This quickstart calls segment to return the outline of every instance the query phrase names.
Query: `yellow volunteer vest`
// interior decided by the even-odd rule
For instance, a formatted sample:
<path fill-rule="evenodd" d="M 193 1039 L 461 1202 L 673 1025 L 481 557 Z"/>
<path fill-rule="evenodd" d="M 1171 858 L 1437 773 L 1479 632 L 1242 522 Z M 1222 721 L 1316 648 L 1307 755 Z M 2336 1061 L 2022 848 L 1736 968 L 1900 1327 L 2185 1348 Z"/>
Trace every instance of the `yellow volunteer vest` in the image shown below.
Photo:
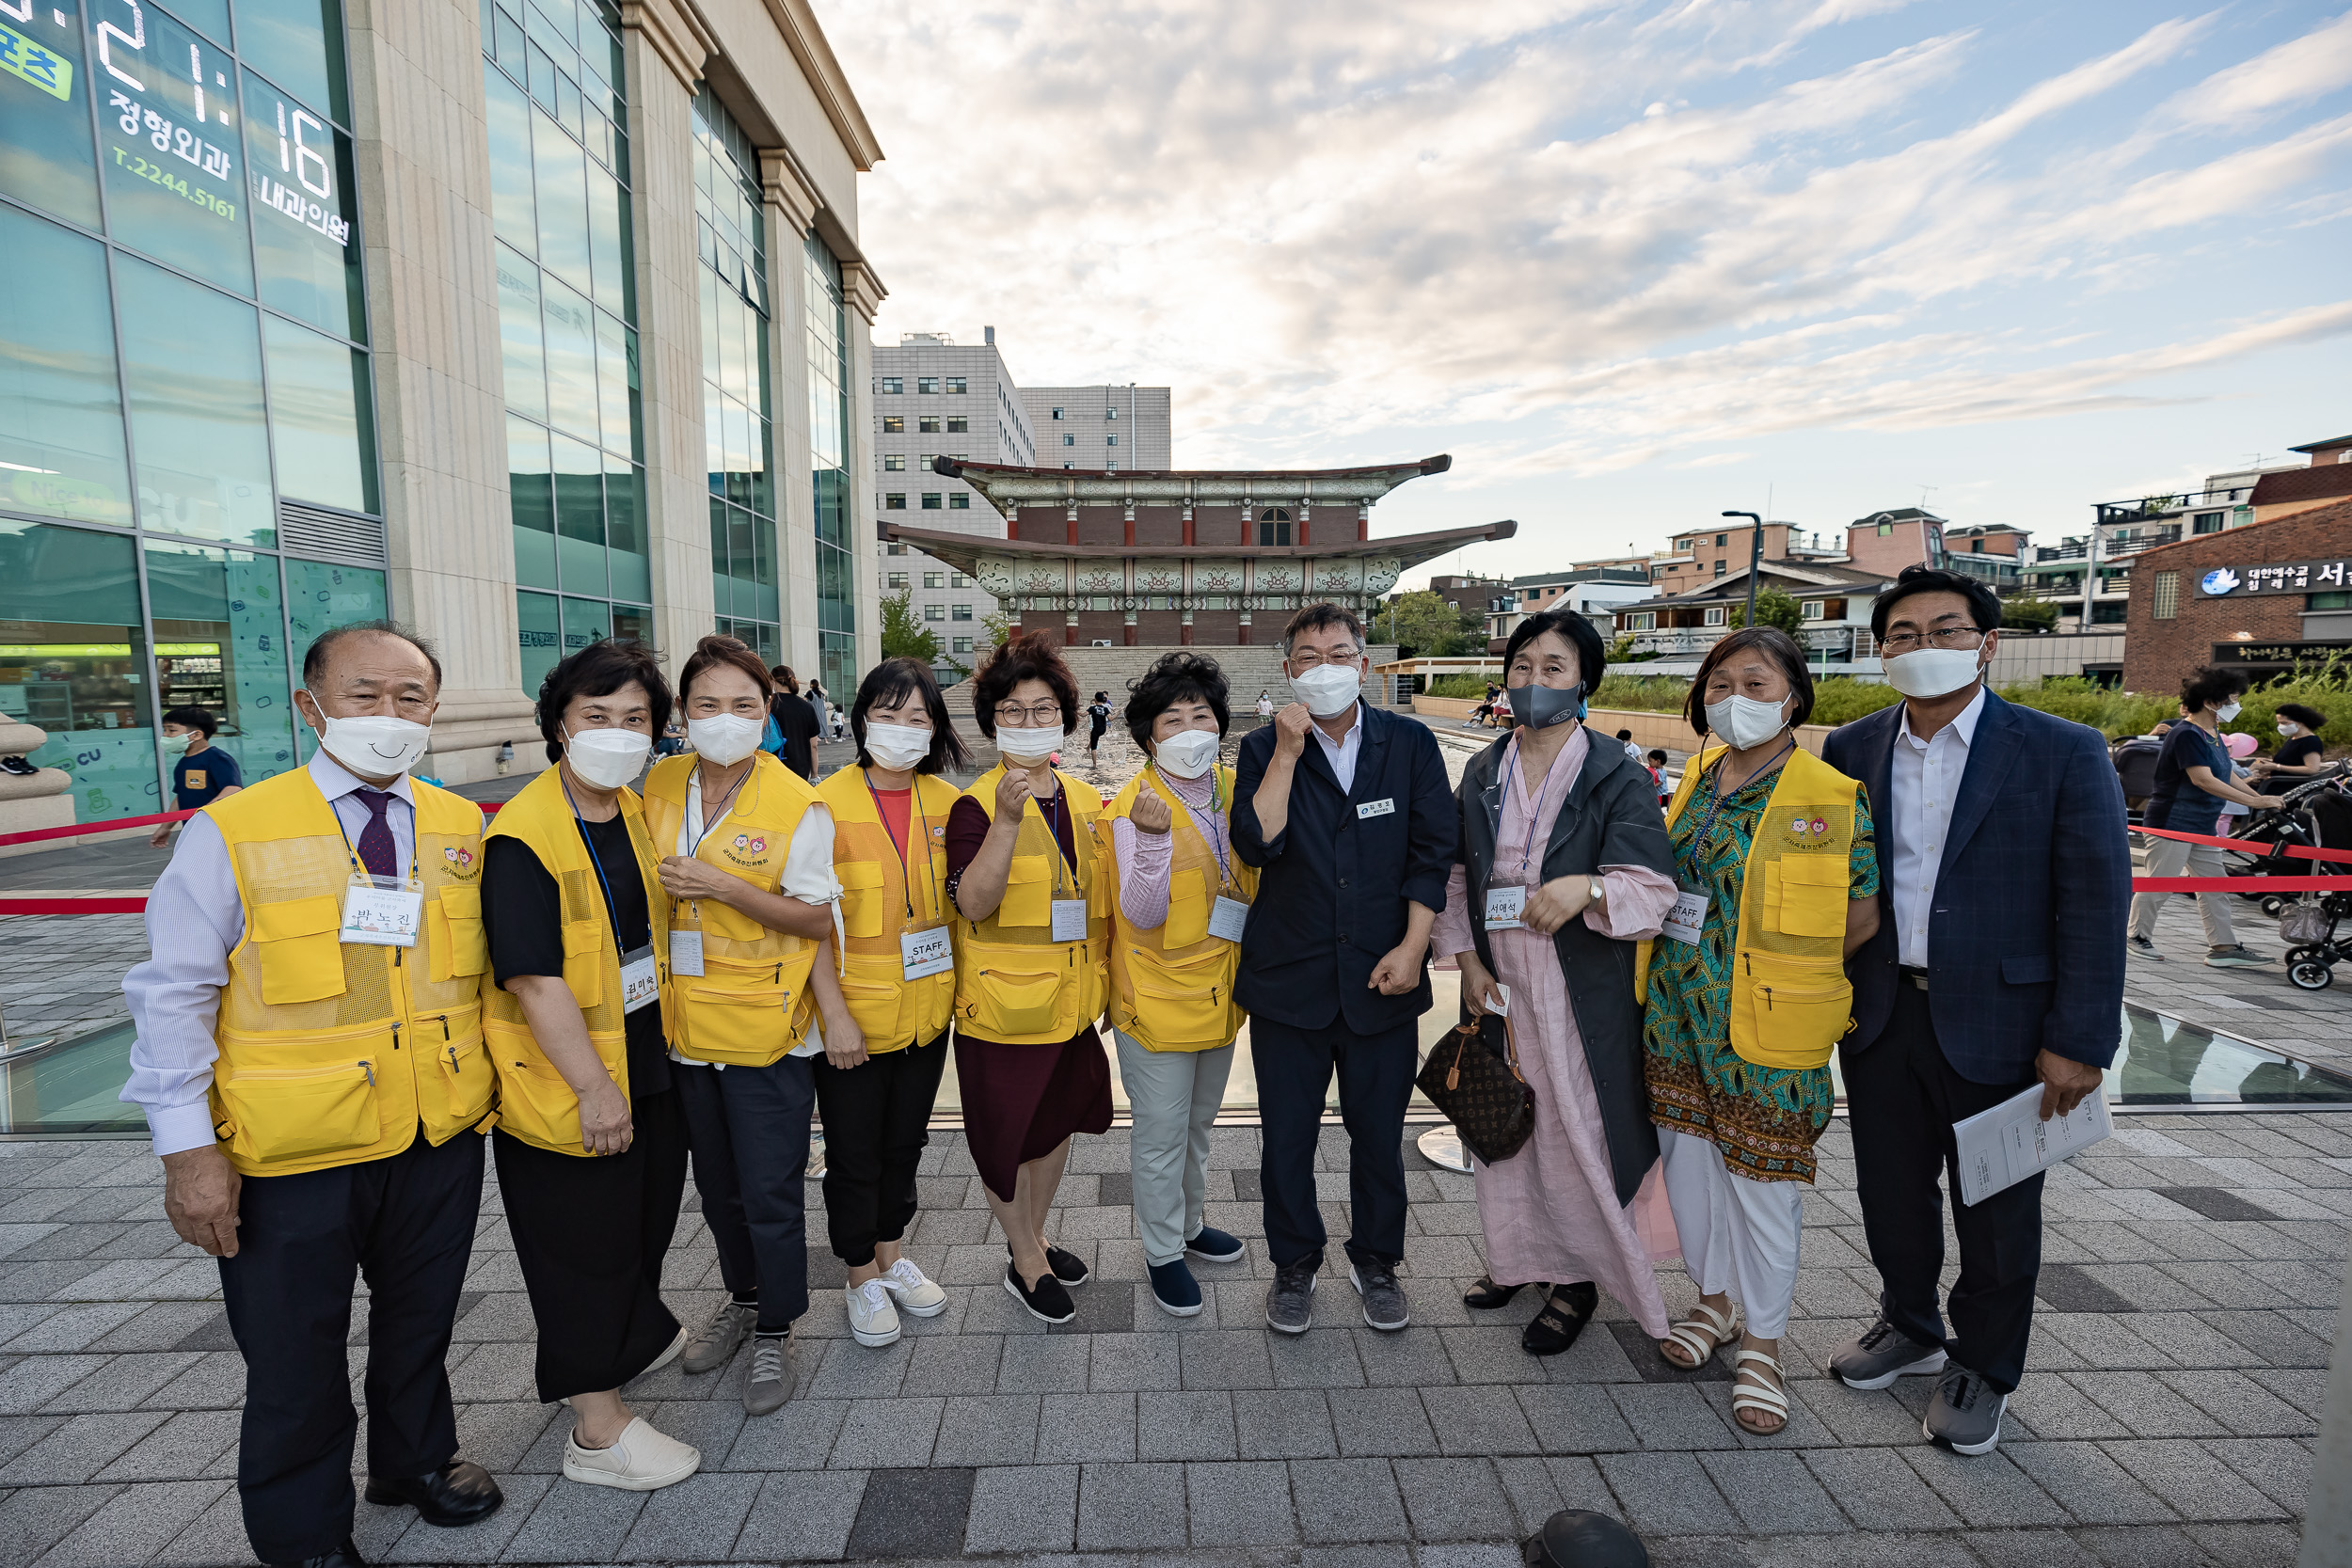
<path fill-rule="evenodd" d="M 1190 1052 L 1219 1048 L 1232 1042 L 1247 1014 L 1232 1000 L 1239 943 L 1208 935 L 1210 915 L 1222 882 L 1216 852 L 1189 810 L 1152 767 L 1134 777 L 1105 811 L 1106 818 L 1129 817 L 1140 791 L 1150 787 L 1168 804 L 1172 819 L 1168 906 L 1163 926 L 1146 931 L 1128 923 L 1114 888 L 1109 890 L 1114 926 L 1109 959 L 1110 1008 L 1113 1023 L 1152 1051 Z M 1232 852 L 1229 833 L 1227 860 L 1232 880 L 1225 895 L 1253 901 L 1259 874 Z M 1234 782 L 1233 769 L 1218 767 L 1215 811 L 1229 822 Z"/>
<path fill-rule="evenodd" d="M 218 1053 L 210 1098 L 215 1132 L 234 1167 L 244 1176 L 287 1175 L 380 1159 L 407 1148 L 421 1126 L 435 1146 L 484 1121 L 492 1107 L 494 1082 L 483 1043 L 481 991 L 487 954 L 481 918 L 482 815 L 475 803 L 417 780 L 409 784 L 415 809 L 415 872 L 423 888 L 423 920 L 417 943 L 408 949 L 341 942 L 342 895 L 358 865 L 334 811 L 305 768 L 274 776 L 204 808 L 227 844 L 245 915 L 245 935 L 230 955 L 214 1032 Z"/>
<path fill-rule="evenodd" d="M 820 942 L 772 929 L 716 900 L 671 901 L 671 928 L 703 931 L 703 976 L 671 974 L 675 998 L 674 1049 L 689 1060 L 758 1066 L 772 1064 L 803 1041 L 815 1005 L 807 982 Z M 818 794 L 771 754 L 758 752 L 723 823 L 706 834 L 694 857 L 769 893 L 778 892 L 793 834 Z M 657 859 L 675 854 L 690 782 L 698 759 L 691 752 L 657 762 L 645 784 L 644 811 Z"/>
<path fill-rule="evenodd" d="M 1851 1026 L 1852 993 L 1842 958 L 1851 881 L 1850 857 L 1859 784 L 1799 747 L 1782 767 L 1745 859 L 1735 938 L 1728 1022 L 1730 1046 L 1744 1062 L 1775 1069 L 1809 1069 L 1826 1066 L 1836 1043 Z M 1688 763 L 1667 813 L 1669 828 L 1679 817 L 1704 772 L 1725 750 L 1718 746 Z M 1653 942 L 1643 942 L 1637 958 L 1636 999 L 1646 1002 L 1646 975 Z"/>
<path fill-rule="evenodd" d="M 845 767 L 815 789 L 835 820 L 834 870 L 843 889 L 841 911 L 846 940 L 841 988 L 869 1053 L 880 1054 L 932 1040 L 947 1027 L 953 1010 L 958 978 L 952 970 L 911 981 L 904 978 L 900 933 L 949 925 L 954 912 L 946 898 L 945 829 L 959 791 L 937 776 L 915 775 L 910 799 L 909 845 L 903 861 L 868 787 L 865 769 Z"/>
<path fill-rule="evenodd" d="M 591 1042 L 625 1098 L 629 1094 L 619 947 L 596 867 L 564 789 L 560 768 L 550 766 L 501 809 L 485 838 L 512 836 L 523 841 L 558 883 L 564 950 L 564 978 L 580 1010 Z M 485 988 L 486 1036 L 500 1087 L 499 1128 L 523 1141 L 558 1153 L 587 1157 L 581 1146 L 578 1097 L 534 1039 L 516 996 L 494 983 Z M 637 865 L 607 864 L 607 876 L 641 875 L 646 892 L 651 937 L 661 984 L 660 1003 L 665 1038 L 675 1038 L 674 1003 L 667 965 L 668 899 L 662 895 L 639 796 L 625 786 L 617 799 L 635 853 Z"/>
<path fill-rule="evenodd" d="M 1004 1043 L 1054 1043 L 1066 1040 L 1101 1016 L 1105 999 L 1111 880 L 1095 828 L 1104 808 L 1098 792 L 1056 769 L 1061 809 L 1071 812 L 1076 870 L 1071 870 L 1036 800 L 1026 801 L 1003 899 L 988 919 L 974 924 L 958 915 L 955 1020 L 959 1034 Z M 1061 897 L 1083 897 L 1089 908 L 1086 939 L 1057 943 L 1051 938 L 1051 905 L 1058 889 Z M 994 821 L 995 791 L 1005 770 L 1000 763 L 964 790 Z"/>

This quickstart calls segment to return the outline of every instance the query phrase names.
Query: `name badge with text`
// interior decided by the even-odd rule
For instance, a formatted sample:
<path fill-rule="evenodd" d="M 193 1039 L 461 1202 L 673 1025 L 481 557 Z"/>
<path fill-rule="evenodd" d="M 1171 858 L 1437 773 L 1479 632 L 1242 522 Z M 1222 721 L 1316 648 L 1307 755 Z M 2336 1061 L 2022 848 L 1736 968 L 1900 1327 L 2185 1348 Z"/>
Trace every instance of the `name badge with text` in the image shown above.
<path fill-rule="evenodd" d="M 1528 891 L 1523 885 L 1491 886 L 1486 893 L 1484 925 L 1487 930 L 1522 928 L 1522 918 Z"/>
<path fill-rule="evenodd" d="M 1380 800 L 1359 803 L 1356 808 L 1356 813 L 1359 820 L 1395 814 L 1395 805 L 1392 797 Z"/>
<path fill-rule="evenodd" d="M 705 974 L 702 930 L 673 930 L 670 935 L 671 970 L 674 974 L 699 977 Z"/>
<path fill-rule="evenodd" d="M 1699 943 L 1708 906 L 1708 895 L 1703 891 L 1685 888 L 1678 890 L 1674 905 L 1662 923 L 1663 933 L 1674 940 L 1692 945 Z"/>
<path fill-rule="evenodd" d="M 1207 927 L 1209 935 L 1238 943 L 1244 933 L 1249 907 L 1248 903 L 1219 895 L 1215 898 Z"/>
<path fill-rule="evenodd" d="M 659 969 L 652 945 L 647 943 L 622 954 L 620 965 L 624 1012 L 632 1013 L 659 999 Z"/>
<path fill-rule="evenodd" d="M 945 972 L 953 967 L 954 958 L 949 928 L 943 926 L 918 931 L 904 931 L 900 937 L 903 979 L 914 980 Z"/>
<path fill-rule="evenodd" d="M 356 872 L 346 891 L 339 937 L 342 943 L 408 947 L 415 944 L 421 921 L 422 896 L 421 884 L 402 878 L 380 878 Z"/>
<path fill-rule="evenodd" d="M 1051 940 L 1057 942 L 1085 940 L 1088 935 L 1088 907 L 1085 899 L 1054 899 L 1051 906 Z"/>

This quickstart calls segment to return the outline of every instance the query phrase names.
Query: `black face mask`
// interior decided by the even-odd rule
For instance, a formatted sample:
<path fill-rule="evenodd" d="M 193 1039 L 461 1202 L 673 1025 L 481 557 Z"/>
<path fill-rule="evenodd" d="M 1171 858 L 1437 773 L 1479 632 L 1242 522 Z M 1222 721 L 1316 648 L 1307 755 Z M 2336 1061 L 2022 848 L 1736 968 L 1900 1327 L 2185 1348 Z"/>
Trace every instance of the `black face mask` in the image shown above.
<path fill-rule="evenodd" d="M 1558 689 L 1534 684 L 1509 691 L 1515 714 L 1531 728 L 1543 728 L 1585 716 L 1584 687 L 1581 682 L 1570 688 Z"/>

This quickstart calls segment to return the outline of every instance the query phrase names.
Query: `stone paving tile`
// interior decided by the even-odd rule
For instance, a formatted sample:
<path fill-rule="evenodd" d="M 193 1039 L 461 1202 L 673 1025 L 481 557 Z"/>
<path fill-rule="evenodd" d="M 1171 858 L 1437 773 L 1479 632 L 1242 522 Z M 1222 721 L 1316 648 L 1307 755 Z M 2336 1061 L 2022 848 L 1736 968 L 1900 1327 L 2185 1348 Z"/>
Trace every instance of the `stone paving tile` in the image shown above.
<path fill-rule="evenodd" d="M 1040 1464 L 1114 1463 L 1136 1458 L 1137 1395 L 1127 1393 L 1058 1393 L 1042 1395 L 1036 1433 L 1035 1457 Z"/>
<path fill-rule="evenodd" d="M 845 1553 L 869 1481 L 866 1475 L 856 1470 L 767 1475 L 734 1544 L 733 1558 L 756 1562 L 836 1560 Z"/>
<path fill-rule="evenodd" d="M 1374 1456 L 1410 1457 L 1438 1454 L 1439 1446 L 1418 1392 L 1409 1388 L 1331 1389 L 1326 1395 L 1340 1453 L 1344 1456 Z"/>
<path fill-rule="evenodd" d="M 1178 1464 L 1084 1465 L 1079 1493 L 1074 1543 L 1079 1550 L 1179 1548 L 1188 1544 L 1184 1465 Z"/>
<path fill-rule="evenodd" d="M 115 1413 L 74 1416 L 0 1469 L 0 1486 L 42 1486 L 70 1485 L 88 1481 L 169 1418 L 161 1412 Z"/>
<path fill-rule="evenodd" d="M 1080 1473 L 1079 1466 L 1038 1465 L 976 1470 L 962 1549 L 968 1553 L 1068 1551 L 1073 1544 Z"/>
<path fill-rule="evenodd" d="M 959 1551 L 966 1529 L 975 1478 L 973 1469 L 956 1468 L 892 1468 L 870 1473 L 842 1555 L 853 1557 L 935 1557 Z"/>
<path fill-rule="evenodd" d="M 704 1471 L 680 1483 L 650 1495 L 618 1554 L 621 1560 L 701 1561 L 723 1560 L 730 1552 L 764 1480 L 752 1474 Z"/>
<path fill-rule="evenodd" d="M 2231 1466 L 2298 1519 L 2303 1513 L 2312 1463 L 2312 1451 L 2301 1444 L 2282 1439 L 2221 1440 L 2203 1445 L 2205 1450 Z"/>
<path fill-rule="evenodd" d="M 1243 1460 L 1278 1460 L 1334 1457 L 1340 1452 L 1327 1394 L 1319 1389 L 1296 1390 L 1244 1390 L 1232 1393 L 1236 1451 Z M 1344 1389 L 1342 1394 L 1360 1392 Z"/>
<path fill-rule="evenodd" d="M 1955 1455 L 1924 1444 L 1897 1450 L 1905 1464 L 1970 1528 L 1999 1529 L 2068 1524 L 2071 1518 L 2058 1501 L 2015 1463 L 2014 1449 L 2026 1445 L 2010 1444 L 1989 1454 L 1973 1458 Z"/>
<path fill-rule="evenodd" d="M 1235 1398 L 1258 1399 L 1263 1395 L 1236 1396 L 1224 1391 L 1157 1393 L 1139 1402 L 1136 1440 L 1137 1458 L 1147 1461 L 1180 1460 L 1226 1460 L 1239 1457 L 1234 1405 Z"/>
<path fill-rule="evenodd" d="M 1737 1437 L 1698 1389 L 1688 1385 L 1644 1384 L 1611 1386 L 1608 1392 L 1645 1449 L 1730 1449 L 1737 1446 Z"/>
<path fill-rule="evenodd" d="M 2112 1526 L 2086 1528 L 2074 1532 L 2074 1539 L 2110 1568 L 2212 1568 L 2212 1560 L 2185 1530 L 2165 1526 Z"/>
<path fill-rule="evenodd" d="M 1840 1511 L 1861 1529 L 1895 1531 L 1957 1528 L 1962 1521 L 1921 1480 L 1896 1450 L 1877 1449 L 1818 1449 L 1804 1455 L 1804 1463 Z"/>
<path fill-rule="evenodd" d="M 2087 1524 L 2120 1524 L 2169 1521 L 2177 1516 L 2143 1488 L 2100 1446 L 2087 1443 L 2040 1442 L 2009 1444 L 2001 1449 L 2027 1476 L 2031 1478 L 2076 1519 Z"/>
<path fill-rule="evenodd" d="M 882 1470 L 917 1467 L 929 1464 L 946 1402 L 937 1398 L 914 1397 L 899 1399 L 854 1401 L 846 1405 L 848 1413 L 826 1465 L 831 1468 Z"/>
<path fill-rule="evenodd" d="M 2236 1524 L 2226 1526 L 2189 1526 L 2183 1532 L 2222 1568 L 2259 1568 L 2294 1561 L 2299 1549 L 2301 1529 L 2290 1524 Z"/>
<path fill-rule="evenodd" d="M 1406 1540 L 1411 1532 L 1391 1464 L 1381 1458 L 1294 1461 L 1289 1465 L 1290 1484 L 1301 1538 L 1308 1543 L 1359 1543 Z"/>
<path fill-rule="evenodd" d="M 1188 1518 L 1192 1544 L 1199 1546 L 1288 1546 L 1300 1537 L 1294 1513 L 1288 1469 L 1282 1465 L 1242 1463 L 1194 1462 L 1184 1465 Z"/>
<path fill-rule="evenodd" d="M 1793 1452 L 1743 1451 L 1699 1454 L 1699 1462 L 1730 1502 L 1742 1525 L 1759 1534 L 1839 1530 L 1848 1528 L 1847 1521 L 1815 1476 L 1804 1466 L 1803 1455 Z"/>
<path fill-rule="evenodd" d="M 1398 1464 L 1394 1469 L 1415 1540 L 1425 1542 L 1490 1540 L 1496 1532 L 1498 1521 L 1509 1518 L 1509 1503 L 1491 1465 L 1484 1459 L 1444 1458 Z"/>
<path fill-rule="evenodd" d="M 1624 1510 L 1627 1522 L 1643 1536 L 1705 1533 L 1723 1530 L 1736 1515 L 1694 1454 L 1676 1452 L 1652 1454 L 1615 1454 L 1599 1456 L 1597 1464 Z"/>
<path fill-rule="evenodd" d="M 2181 1440 L 2106 1445 L 2108 1455 L 2178 1515 L 2190 1520 L 2254 1519 L 2283 1514 L 2283 1511 L 2204 1444 Z"/>

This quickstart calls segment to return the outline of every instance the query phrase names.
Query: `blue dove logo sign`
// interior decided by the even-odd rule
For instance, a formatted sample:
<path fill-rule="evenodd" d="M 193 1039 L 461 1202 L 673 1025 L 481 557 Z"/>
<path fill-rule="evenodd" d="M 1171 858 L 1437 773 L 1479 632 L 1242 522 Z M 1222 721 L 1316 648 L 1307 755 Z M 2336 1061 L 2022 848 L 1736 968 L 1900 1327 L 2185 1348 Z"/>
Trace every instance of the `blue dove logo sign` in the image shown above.
<path fill-rule="evenodd" d="M 2201 585 L 2205 593 L 2212 595 L 2224 595 L 2235 590 L 2240 584 L 2240 580 L 2234 571 L 2225 566 L 2207 573 L 2201 579 Z"/>

